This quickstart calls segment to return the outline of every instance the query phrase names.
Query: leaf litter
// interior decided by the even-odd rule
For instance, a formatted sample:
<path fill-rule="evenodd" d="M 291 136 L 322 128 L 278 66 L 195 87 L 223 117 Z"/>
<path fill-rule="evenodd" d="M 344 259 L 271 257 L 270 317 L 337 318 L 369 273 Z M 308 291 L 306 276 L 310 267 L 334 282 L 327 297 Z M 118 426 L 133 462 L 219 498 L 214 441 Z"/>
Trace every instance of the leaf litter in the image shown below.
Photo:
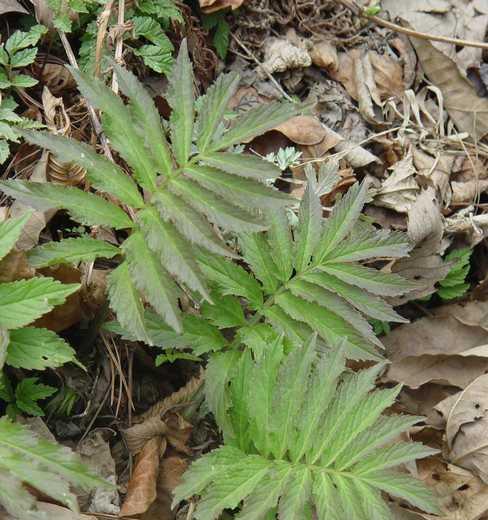
<path fill-rule="evenodd" d="M 230 104 L 239 111 L 283 97 L 280 88 L 291 96 L 314 101 L 310 113 L 292 118 L 245 145 L 249 152 L 265 155 L 289 146 L 298 152 L 298 164 L 285 165 L 281 181 L 285 190 L 300 198 L 305 190 L 305 166 L 337 161 L 339 176 L 330 193 L 321 199 L 325 215 L 350 185 L 368 177 L 371 186 L 365 214 L 377 228 L 406 230 L 412 245 L 410 256 L 399 260 L 384 258 L 378 263 L 384 273 L 398 273 L 412 281 L 412 291 L 389 299 L 410 322 L 396 326 L 381 337 L 389 364 L 378 385 L 405 384 L 397 404 L 419 409 L 428 417 L 409 434 L 443 450 L 407 469 L 433 489 L 441 501 L 440 516 L 422 514 L 401 503 L 392 503 L 394 519 L 437 518 L 448 520 L 488 520 L 487 384 L 488 360 L 488 310 L 485 291 L 488 268 L 484 238 L 488 235 L 487 198 L 487 95 L 482 83 L 486 58 L 481 50 L 421 39 L 364 24 L 359 17 L 336 10 L 325 0 L 319 2 L 322 13 L 336 15 L 323 24 L 298 1 L 279 7 L 271 2 L 243 1 L 199 1 L 204 13 L 222 14 L 236 30 L 235 35 L 251 54 L 246 54 L 232 37 L 231 53 L 221 68 L 237 66 L 245 78 Z M 46 421 L 65 443 L 86 434 L 77 447 L 80 454 L 95 463 L 103 477 L 118 483 L 123 496 L 120 516 L 138 515 L 147 520 L 176 518 L 179 511 L 171 509 L 172 495 L 191 459 L 219 442 L 209 418 L 195 412 L 204 375 L 195 375 L 194 360 L 181 360 L 154 368 L 152 356 L 129 340 L 116 344 L 109 340 L 98 346 L 97 370 L 87 374 L 58 370 L 64 389 L 79 387 L 76 416 L 50 415 Z M 488 10 L 482 1 L 428 0 L 401 2 L 382 0 L 383 11 L 402 24 L 405 20 L 415 31 L 468 40 L 483 40 L 488 23 Z M 42 326 L 76 337 L 81 331 L 89 337 L 79 345 L 89 350 L 100 332 L 99 313 L 104 312 L 105 276 L 111 265 L 110 260 L 40 273 L 83 285 L 82 290 L 42 320 Z M 65 66 L 48 57 L 39 77 L 50 94 L 38 97 L 46 123 L 55 132 L 73 133 L 88 143 L 91 131 L 85 128 L 86 106 L 80 109 L 72 91 L 76 90 Z M 59 211 L 33 211 L 12 253 L 2 261 L 0 274 L 11 281 L 39 275 L 26 261 L 26 252 L 39 244 L 78 234 L 104 235 L 107 229 L 79 229 Z M 466 246 L 473 249 L 467 294 L 448 304 L 437 293 L 450 268 L 446 253 Z M 83 173 L 72 180 L 68 170 L 43 154 L 31 178 L 43 182 L 72 182 L 89 189 Z M 118 514 L 118 491 L 95 497 L 78 497 L 85 513 Z M 71 512 L 53 504 L 40 504 L 52 519 L 71 519 Z M 15 201 L 1 219 L 25 214 L 27 207 Z M 25 11 L 24 7 L 11 0 L 0 13 Z M 116 432 L 117 443 L 100 433 L 96 427 Z M 23 158 L 20 147 L 11 168 L 21 167 Z M 59 127 L 60 115 L 65 114 L 66 128 Z M 272 20 L 273 37 L 266 24 Z"/>

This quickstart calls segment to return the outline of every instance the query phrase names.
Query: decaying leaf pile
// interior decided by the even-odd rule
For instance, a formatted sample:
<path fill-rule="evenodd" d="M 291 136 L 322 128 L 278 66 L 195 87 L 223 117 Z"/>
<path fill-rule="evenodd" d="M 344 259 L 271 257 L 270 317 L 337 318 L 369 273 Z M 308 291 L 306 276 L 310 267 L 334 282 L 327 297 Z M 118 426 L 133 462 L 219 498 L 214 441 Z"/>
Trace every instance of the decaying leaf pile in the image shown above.
<path fill-rule="evenodd" d="M 335 1 L 199 0 L 199 5 L 171 0 L 0 1 L 0 517 L 66 520 L 124 517 L 146 520 L 223 519 L 488 520 L 488 25 L 488 3 L 483 0 Z"/>

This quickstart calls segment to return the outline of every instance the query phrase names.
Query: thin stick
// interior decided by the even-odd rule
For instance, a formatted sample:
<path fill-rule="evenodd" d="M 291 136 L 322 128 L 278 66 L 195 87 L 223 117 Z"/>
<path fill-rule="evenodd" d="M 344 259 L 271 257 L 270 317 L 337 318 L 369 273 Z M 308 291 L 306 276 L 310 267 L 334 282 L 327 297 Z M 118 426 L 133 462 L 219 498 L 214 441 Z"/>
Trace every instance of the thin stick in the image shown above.
<path fill-rule="evenodd" d="M 378 25 L 389 29 L 396 32 L 405 34 L 412 37 L 425 40 L 442 42 L 464 47 L 472 47 L 484 49 L 488 49 L 488 43 L 460 39 L 416 31 L 396 24 L 374 15 L 369 15 L 356 4 L 352 1 L 348 0 L 338 0 L 344 5 L 350 9 L 355 14 L 371 21 Z"/>
<path fill-rule="evenodd" d="M 246 53 L 249 58 L 253 60 L 272 82 L 280 92 L 288 101 L 293 102 L 293 99 L 286 93 L 278 82 L 273 76 L 263 65 L 256 57 L 252 52 L 243 42 L 241 42 L 237 36 L 231 33 L 231 36 L 234 40 Z"/>
<path fill-rule="evenodd" d="M 95 65 L 95 77 L 99 77 L 101 69 L 102 54 L 105 37 L 113 5 L 114 0 L 108 0 L 106 4 L 104 9 L 100 15 L 98 21 L 98 28 L 96 42 Z"/>
<path fill-rule="evenodd" d="M 123 32 L 121 29 L 116 39 L 115 58 L 115 62 L 122 66 L 123 40 Z M 118 16 L 117 23 L 120 29 L 124 25 L 125 11 L 125 0 L 119 0 L 118 5 Z M 113 72 L 112 81 L 112 89 L 115 94 L 119 93 L 118 92 L 118 86 L 117 75 Z"/>
<path fill-rule="evenodd" d="M 108 159 L 114 162 L 114 160 L 106 138 L 97 115 L 94 109 L 87 100 L 85 100 L 86 104 L 94 130 L 102 145 L 105 154 Z M 69 61 L 70 65 L 75 69 L 79 69 L 77 61 L 66 35 L 63 31 L 57 30 Z"/>

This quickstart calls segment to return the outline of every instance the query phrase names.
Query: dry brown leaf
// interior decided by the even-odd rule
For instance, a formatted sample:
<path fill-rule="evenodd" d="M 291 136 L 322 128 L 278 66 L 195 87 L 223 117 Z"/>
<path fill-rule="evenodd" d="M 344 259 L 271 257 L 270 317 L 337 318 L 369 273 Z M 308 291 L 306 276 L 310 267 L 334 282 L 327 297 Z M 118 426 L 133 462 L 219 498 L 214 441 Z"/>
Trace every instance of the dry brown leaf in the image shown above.
<path fill-rule="evenodd" d="M 483 374 L 476 379 L 461 392 L 450 397 L 438 404 L 435 408 L 442 416 L 446 422 L 446 438 L 448 450 L 448 457 L 450 461 L 472 471 L 486 483 L 488 483 L 488 374 Z"/>
<path fill-rule="evenodd" d="M 419 478 L 432 490 L 437 497 L 441 511 L 440 516 L 424 515 L 425 518 L 436 520 L 480 520 L 488 510 L 488 486 L 470 472 L 456 465 L 448 464 L 439 457 L 431 457 L 417 462 Z"/>
<path fill-rule="evenodd" d="M 413 202 L 415 202 L 417 194 L 420 190 L 415 178 L 416 171 L 413 165 L 412 154 L 409 152 L 403 159 L 395 164 L 390 168 L 391 172 L 385 181 L 383 181 L 381 187 L 374 195 L 374 204 L 378 206 L 389 208 L 401 213 L 407 213 Z"/>
<path fill-rule="evenodd" d="M 13 250 L 4 257 L 0 262 L 0 282 L 9 282 L 32 277 L 35 275 L 35 270 L 29 264 L 25 252 L 21 251 Z"/>
<path fill-rule="evenodd" d="M 412 388 L 417 388 L 428 382 L 451 385 L 463 388 L 488 369 L 488 333 L 484 325 L 484 316 L 488 311 L 488 302 L 469 302 L 465 304 L 453 304 L 441 306 L 433 311 L 431 316 L 422 318 L 412 323 L 401 325 L 384 337 L 383 342 L 387 349 L 387 356 L 391 362 L 386 377 L 390 380 L 403 383 Z"/>
<path fill-rule="evenodd" d="M 296 144 L 309 146 L 318 144 L 326 138 L 328 133 L 326 129 L 319 120 L 319 119 L 313 116 L 296 116 L 281 124 L 273 129 L 283 134 L 289 139 Z"/>
<path fill-rule="evenodd" d="M 418 172 L 419 176 L 423 177 L 435 187 L 443 207 L 450 206 L 452 193 L 451 194 L 450 178 L 454 163 L 454 156 L 445 154 L 442 155 L 438 153 L 433 156 L 416 147 L 412 149 L 414 165 Z"/>
<path fill-rule="evenodd" d="M 454 62 L 444 54 L 433 46 L 430 42 L 416 38 L 411 38 L 412 44 L 416 50 L 421 65 L 426 75 L 432 83 L 440 89 L 443 95 L 445 108 L 460 131 L 467 132 L 477 141 L 488 133 L 488 99 L 479 97 L 471 83 L 462 76 Z"/>
<path fill-rule="evenodd" d="M 310 51 L 309 52 L 313 64 L 318 67 L 323 68 L 327 70 L 337 71 L 339 65 L 339 61 L 336 47 L 326 40 L 320 40 L 320 41 L 313 43 Z"/>
<path fill-rule="evenodd" d="M 204 369 L 202 367 L 197 375 L 192 378 L 181 388 L 164 399 L 155 404 L 148 410 L 134 419 L 134 423 L 139 423 L 153 417 L 162 417 L 175 406 L 190 403 L 199 389 L 201 388 L 204 380 Z"/>
<path fill-rule="evenodd" d="M 399 62 L 387 55 L 381 55 L 374 51 L 369 51 L 369 57 L 373 70 L 375 83 L 381 100 L 383 100 L 393 96 L 401 98 L 406 88 L 404 83 L 402 67 Z"/>
<path fill-rule="evenodd" d="M 394 298 L 390 300 L 392 304 L 399 305 L 411 300 L 427 296 L 435 292 L 435 284 L 446 276 L 451 266 L 444 262 L 440 254 L 442 249 L 443 225 L 442 218 L 433 187 L 429 187 L 419 195 L 408 211 L 408 235 L 413 244 L 416 244 L 409 257 L 403 258 L 394 264 L 392 271 L 408 279 L 418 283 L 420 289 L 411 291 L 402 297 Z"/>
<path fill-rule="evenodd" d="M 162 445 L 165 444 L 161 437 L 155 437 L 148 441 L 142 450 L 136 457 L 134 469 L 132 476 L 129 482 L 127 495 L 120 512 L 120 516 L 131 516 L 145 513 L 157 497 L 157 480 L 159 472 L 160 456 L 162 449 Z"/>
<path fill-rule="evenodd" d="M 187 460 L 178 455 L 172 455 L 163 458 L 160 464 L 160 469 L 157 487 L 157 497 L 147 512 L 142 516 L 142 520 L 174 520 L 176 517 L 176 511 L 171 508 L 173 497 L 173 491 L 181 482 L 181 478 L 188 466 Z"/>
<path fill-rule="evenodd" d="M 80 291 L 77 291 L 66 298 L 65 303 L 56 307 L 51 311 L 34 322 L 34 326 L 47 328 L 55 332 L 60 332 L 72 326 L 80 321 L 82 317 Z M 79 270 L 69 265 L 58 265 L 60 266 L 40 269 L 39 271 L 42 275 L 51 277 L 64 283 L 80 283 L 81 279 L 81 274 Z"/>
<path fill-rule="evenodd" d="M 16 0 L 3 0 L 0 4 L 0 16 L 7 13 L 13 12 L 25 14 L 29 14 L 29 12 Z"/>

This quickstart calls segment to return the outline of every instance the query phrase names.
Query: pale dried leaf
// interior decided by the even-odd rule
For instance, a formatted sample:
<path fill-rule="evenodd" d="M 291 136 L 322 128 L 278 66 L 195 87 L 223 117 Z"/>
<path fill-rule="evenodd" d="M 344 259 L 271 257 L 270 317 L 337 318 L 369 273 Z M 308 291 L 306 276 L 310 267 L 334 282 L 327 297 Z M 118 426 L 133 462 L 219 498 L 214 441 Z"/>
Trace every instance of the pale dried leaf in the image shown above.
<path fill-rule="evenodd" d="M 479 97 L 471 83 L 462 76 L 454 62 L 444 54 L 433 46 L 430 42 L 416 38 L 411 38 L 412 43 L 415 48 L 424 72 L 431 82 L 440 89 L 443 95 L 445 108 L 460 131 L 467 132 L 477 141 L 488 133 L 488 99 Z"/>
<path fill-rule="evenodd" d="M 0 5 L 0 16 L 7 13 L 13 12 L 25 14 L 28 14 L 28 11 L 16 0 L 2 0 L 1 4 Z"/>
<path fill-rule="evenodd" d="M 488 374 L 483 374 L 476 379 L 460 393 L 453 396 L 440 403 L 435 407 L 446 420 L 446 436 L 448 448 L 448 457 L 454 463 L 472 471 L 486 483 L 488 482 Z"/>
<path fill-rule="evenodd" d="M 290 69 L 294 69 L 308 67 L 312 64 L 311 58 L 306 49 L 297 46 L 287 39 L 271 37 L 266 39 L 264 47 L 264 56 L 263 67 L 268 73 L 283 72 Z M 257 73 L 263 74 L 261 71 Z"/>
<path fill-rule="evenodd" d="M 327 70 L 331 70 L 336 71 L 339 66 L 339 61 L 336 47 L 326 40 L 321 40 L 312 44 L 312 48 L 309 53 L 313 64 L 318 67 L 323 68 Z"/>
<path fill-rule="evenodd" d="M 389 208 L 401 213 L 406 213 L 416 199 L 417 194 L 420 189 L 415 179 L 416 171 L 414 167 L 411 153 L 408 153 L 403 159 L 395 164 L 390 168 L 391 172 L 378 191 L 374 194 L 374 204 L 378 206 Z"/>
<path fill-rule="evenodd" d="M 205 13 L 210 13 L 221 10 L 226 9 L 230 7 L 232 10 L 236 9 L 241 6 L 244 0 L 199 0 L 200 6 Z"/>
<path fill-rule="evenodd" d="M 382 339 L 387 351 L 387 357 L 391 361 L 386 376 L 389 380 L 402 383 L 412 388 L 416 388 L 428 382 L 453 385 L 462 389 L 488 369 L 488 332 L 482 327 L 484 316 L 488 311 L 488 302 L 469 302 L 463 305 L 457 304 L 445 305 L 434 310 L 431 316 L 418 319 L 415 322 L 399 326 Z M 471 317 L 469 323 L 462 323 L 466 315 Z"/>

